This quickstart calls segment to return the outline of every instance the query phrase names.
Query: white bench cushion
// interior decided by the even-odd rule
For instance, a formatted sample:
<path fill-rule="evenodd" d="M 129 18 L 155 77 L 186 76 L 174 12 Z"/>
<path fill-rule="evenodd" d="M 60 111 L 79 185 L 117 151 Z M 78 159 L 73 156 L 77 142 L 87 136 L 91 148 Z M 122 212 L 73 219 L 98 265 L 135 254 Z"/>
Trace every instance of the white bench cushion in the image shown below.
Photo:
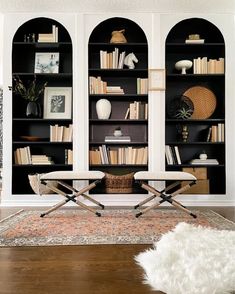
<path fill-rule="evenodd" d="M 40 180 L 94 180 L 103 179 L 105 175 L 103 172 L 99 171 L 53 171 L 55 172 L 50 172 L 45 174 L 40 177 Z"/>
<path fill-rule="evenodd" d="M 193 175 L 189 173 L 185 172 L 177 171 L 165 171 L 155 172 L 143 171 L 139 171 L 141 172 L 136 172 L 134 175 L 134 179 L 137 180 L 145 180 L 160 181 L 173 180 L 177 180 L 184 181 L 182 180 L 188 181 L 197 180 L 197 178 Z"/>

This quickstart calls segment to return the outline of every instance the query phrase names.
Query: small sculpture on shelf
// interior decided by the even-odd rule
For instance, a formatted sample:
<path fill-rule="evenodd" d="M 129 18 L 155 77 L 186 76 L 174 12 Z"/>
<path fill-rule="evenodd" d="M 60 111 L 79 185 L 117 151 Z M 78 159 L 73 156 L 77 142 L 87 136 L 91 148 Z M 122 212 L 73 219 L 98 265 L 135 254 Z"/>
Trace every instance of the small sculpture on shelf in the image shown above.
<path fill-rule="evenodd" d="M 116 137 L 121 137 L 122 136 L 122 132 L 120 127 L 117 127 L 114 131 L 113 135 Z"/>
<path fill-rule="evenodd" d="M 191 68 L 193 64 L 191 60 L 181 60 L 177 62 L 176 61 L 175 67 L 177 70 L 181 70 L 181 74 L 186 74 L 186 70 L 187 70 Z"/>
<path fill-rule="evenodd" d="M 138 60 L 134 53 L 133 52 L 129 54 L 125 57 L 124 61 L 124 65 L 126 65 L 129 69 L 133 69 L 135 68 L 135 64 L 133 63 L 138 63 Z"/>
<path fill-rule="evenodd" d="M 189 134 L 188 126 L 186 125 L 182 125 L 182 132 L 181 130 L 182 138 L 183 142 L 187 142 Z"/>
<path fill-rule="evenodd" d="M 208 156 L 207 155 L 204 149 L 202 152 L 202 153 L 199 154 L 200 161 L 201 160 L 206 160 Z"/>
<path fill-rule="evenodd" d="M 124 35 L 125 31 L 125 29 L 123 29 L 118 31 L 114 31 L 112 32 L 112 36 L 110 42 L 111 43 L 127 43 L 127 41 Z"/>

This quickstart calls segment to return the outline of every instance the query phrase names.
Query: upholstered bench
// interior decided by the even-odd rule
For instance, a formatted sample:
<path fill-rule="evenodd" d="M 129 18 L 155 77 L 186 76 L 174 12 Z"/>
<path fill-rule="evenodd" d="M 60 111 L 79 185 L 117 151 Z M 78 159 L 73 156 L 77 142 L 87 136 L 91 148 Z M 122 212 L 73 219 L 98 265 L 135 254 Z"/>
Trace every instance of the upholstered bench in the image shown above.
<path fill-rule="evenodd" d="M 141 171 L 136 173 L 135 173 L 134 177 L 135 181 L 139 183 L 142 188 L 149 192 L 154 193 L 149 197 L 141 202 L 134 207 L 135 209 L 139 208 L 143 205 L 157 197 L 160 199 L 155 203 L 144 209 L 136 214 L 137 218 L 151 209 L 155 208 L 164 202 L 167 202 L 189 214 L 194 218 L 198 217 L 194 214 L 179 202 L 174 199 L 173 198 L 179 194 L 189 189 L 192 185 L 196 183 L 197 178 L 193 175 L 187 172 L 175 171 L 152 172 L 146 171 Z M 148 181 L 171 181 L 171 184 L 167 186 L 161 191 L 159 191 L 150 185 L 149 186 Z M 181 181 L 186 181 L 189 183 L 182 187 L 181 186 Z M 166 194 L 169 190 L 171 194 Z"/>
<path fill-rule="evenodd" d="M 104 205 L 87 195 L 85 193 L 96 187 L 97 184 L 101 182 L 105 175 L 103 172 L 99 171 L 55 171 L 44 174 L 40 177 L 40 182 L 50 189 L 54 192 L 60 195 L 65 197 L 65 199 L 54 206 L 45 212 L 41 214 L 41 218 L 53 211 L 57 209 L 65 204 L 70 201 L 72 201 L 83 208 L 88 210 L 94 213 L 98 216 L 101 216 L 101 214 L 91 207 L 86 205 L 79 200 L 78 201 L 79 196 L 83 196 L 86 199 L 96 204 L 104 210 Z M 80 189 L 79 191 L 64 181 L 74 181 L 89 180 L 90 182 L 88 185 Z M 62 188 L 65 188 L 73 193 L 67 195 L 67 192 L 63 191 Z M 53 183 L 57 183 L 56 187 L 52 182 Z"/>

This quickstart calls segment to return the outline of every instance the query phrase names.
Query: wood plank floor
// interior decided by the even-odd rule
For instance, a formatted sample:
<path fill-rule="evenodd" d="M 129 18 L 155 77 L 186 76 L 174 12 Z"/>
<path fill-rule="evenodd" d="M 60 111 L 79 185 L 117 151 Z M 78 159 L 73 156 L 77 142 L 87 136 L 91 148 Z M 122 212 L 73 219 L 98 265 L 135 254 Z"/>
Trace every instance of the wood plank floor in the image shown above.
<path fill-rule="evenodd" d="M 26 294 L 30 293 L 41 294 L 39 293 L 58 294 L 74 293 L 83 294 L 114 294 L 118 293 L 123 294 L 144 294 L 153 293 L 150 288 L 142 283 L 143 271 L 134 263 L 134 256 L 144 250 L 151 247 L 150 245 L 93 245 L 89 246 L 64 246 L 34 247 L 0 248 L 0 293 L 5 294 Z M 217 208 L 212 209 L 229 219 L 235 221 L 235 208 Z M 17 208 L 13 209 L 6 209 L 2 208 L 0 211 L 0 220 L 18 210 Z M 163 292 L 153 292 L 157 294 Z"/>

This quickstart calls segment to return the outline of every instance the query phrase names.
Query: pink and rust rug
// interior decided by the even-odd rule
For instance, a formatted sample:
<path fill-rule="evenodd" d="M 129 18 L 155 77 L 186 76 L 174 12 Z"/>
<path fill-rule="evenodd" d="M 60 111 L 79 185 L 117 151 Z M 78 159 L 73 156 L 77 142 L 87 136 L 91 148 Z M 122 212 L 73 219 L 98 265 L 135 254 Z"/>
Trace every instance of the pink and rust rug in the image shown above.
<path fill-rule="evenodd" d="M 122 244 L 151 244 L 159 239 L 161 235 L 174 228 L 178 223 L 183 222 L 202 225 L 208 227 L 231 230 L 235 230 L 235 224 L 212 211 L 195 211 L 199 218 L 195 219 L 180 211 L 172 209 L 159 209 L 149 212 L 138 218 L 135 217 L 135 211 L 130 209 L 107 209 L 102 212 L 102 217 L 98 217 L 87 211 L 79 209 L 69 209 L 58 210 L 43 218 L 39 217 L 42 211 L 32 211 L 22 210 L 15 214 L 0 222 L 0 246 L 38 246 L 59 245 Z"/>

